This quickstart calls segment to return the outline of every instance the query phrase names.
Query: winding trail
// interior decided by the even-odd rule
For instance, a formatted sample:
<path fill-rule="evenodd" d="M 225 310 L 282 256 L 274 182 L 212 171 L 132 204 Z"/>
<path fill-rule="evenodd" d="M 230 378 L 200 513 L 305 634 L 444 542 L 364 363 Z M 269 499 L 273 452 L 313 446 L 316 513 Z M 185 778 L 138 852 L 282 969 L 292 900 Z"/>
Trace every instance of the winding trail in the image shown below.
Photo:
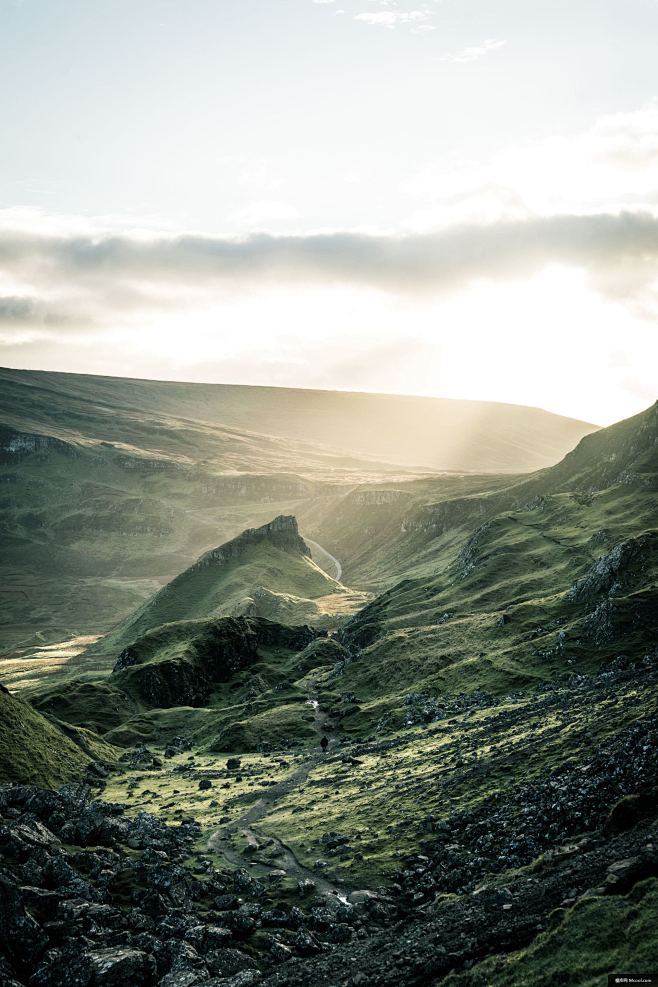
<path fill-rule="evenodd" d="M 339 560 L 318 543 L 310 538 L 304 537 L 304 541 L 312 550 L 315 549 L 316 553 L 324 560 L 325 556 L 333 566 L 335 571 L 332 577 L 337 581 L 340 581 L 342 576 L 342 565 Z M 313 560 L 320 566 L 320 562 L 316 559 Z"/>
<path fill-rule="evenodd" d="M 339 743 L 337 737 L 327 733 L 329 743 L 326 754 L 317 752 L 311 754 L 284 780 L 270 787 L 248 808 L 236 819 L 213 833 L 208 844 L 210 850 L 221 853 L 230 864 L 242 868 L 249 868 L 255 863 L 271 872 L 277 870 L 285 870 L 288 876 L 300 881 L 309 880 L 314 882 L 317 892 L 339 896 L 342 900 L 353 889 L 335 884 L 318 872 L 305 867 L 296 857 L 292 849 L 277 837 L 261 833 L 256 827 L 257 823 L 275 807 L 279 801 L 304 784 L 313 768 L 323 761 Z M 334 568 L 333 578 L 339 582 L 343 573 L 340 561 L 314 540 L 306 538 L 306 542 L 314 554 L 316 563 L 326 570 L 327 562 Z M 309 686 L 305 702 L 314 708 L 313 728 L 320 740 L 326 733 L 327 727 L 316 696 L 317 682 Z M 231 840 L 239 832 L 247 842 L 247 852 L 238 851 Z"/>
<path fill-rule="evenodd" d="M 313 752 L 285 779 L 269 788 L 235 820 L 219 829 L 211 836 L 208 845 L 210 850 L 221 853 L 229 863 L 241 868 L 250 868 L 254 862 L 270 871 L 285 870 L 288 876 L 300 881 L 308 880 L 313 881 L 318 892 L 337 896 L 343 899 L 353 889 L 333 883 L 316 870 L 311 870 L 299 862 L 291 848 L 278 838 L 258 831 L 256 824 L 275 807 L 280 800 L 304 784 L 313 769 L 329 755 Z M 314 706 L 314 729 L 320 739 L 325 733 L 324 718 L 311 687 L 305 704 Z M 247 841 L 248 852 L 240 852 L 233 846 L 232 839 L 239 832 Z M 339 740 L 334 736 L 328 736 L 329 742 L 328 752 L 337 746 Z"/>

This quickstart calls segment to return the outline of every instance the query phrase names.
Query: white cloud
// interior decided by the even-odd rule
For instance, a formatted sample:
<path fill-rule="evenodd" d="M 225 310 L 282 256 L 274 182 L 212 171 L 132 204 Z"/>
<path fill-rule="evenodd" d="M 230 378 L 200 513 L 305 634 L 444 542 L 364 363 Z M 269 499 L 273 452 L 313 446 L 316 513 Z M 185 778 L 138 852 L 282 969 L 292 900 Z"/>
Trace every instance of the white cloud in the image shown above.
<path fill-rule="evenodd" d="M 442 56 L 441 60 L 458 63 L 467 63 L 475 61 L 483 57 L 492 51 L 502 48 L 506 44 L 506 40 L 494 39 L 487 39 L 480 44 L 466 47 L 455 52 Z"/>
<path fill-rule="evenodd" d="M 487 222 L 558 214 L 583 214 L 632 210 L 658 214 L 658 101 L 637 110 L 603 116 L 584 132 L 570 136 L 556 136 L 507 147 L 488 161 L 438 160 L 427 163 L 405 182 L 404 190 L 419 200 L 419 209 L 409 216 L 408 225 L 419 231 L 462 222 Z"/>
<path fill-rule="evenodd" d="M 393 29 L 400 24 L 410 24 L 417 25 L 431 16 L 428 11 L 418 10 L 404 12 L 400 11 L 387 11 L 365 12 L 355 15 L 354 19 L 370 25 L 383 27 L 389 29 Z"/>
<path fill-rule="evenodd" d="M 184 308 L 201 300 L 230 297 L 283 285 L 293 293 L 308 285 L 335 286 L 413 298 L 448 297 L 484 279 L 496 283 L 523 282 L 552 265 L 583 271 L 593 290 L 642 314 L 655 315 L 658 307 L 658 218 L 644 212 L 618 214 L 535 216 L 486 224 L 454 225 L 438 231 L 403 235 L 369 235 L 350 232 L 279 236 L 261 233 L 239 238 L 161 234 L 120 235 L 92 230 L 54 233 L 52 223 L 47 233 L 0 230 L 0 294 L 5 296 L 5 319 L 12 325 L 40 325 L 79 326 L 88 316 L 89 322 L 113 324 L 122 316 Z M 254 204 L 263 211 L 288 208 L 279 203 Z"/>

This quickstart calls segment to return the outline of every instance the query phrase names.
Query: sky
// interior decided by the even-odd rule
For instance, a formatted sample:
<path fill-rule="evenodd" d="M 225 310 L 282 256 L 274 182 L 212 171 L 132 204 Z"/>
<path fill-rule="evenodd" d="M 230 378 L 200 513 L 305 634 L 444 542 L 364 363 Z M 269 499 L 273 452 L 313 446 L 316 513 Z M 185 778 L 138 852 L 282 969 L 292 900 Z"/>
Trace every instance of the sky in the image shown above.
<path fill-rule="evenodd" d="M 334 0 L 0 0 L 0 365 L 168 379 L 381 391 L 528 404 L 604 425 L 640 411 L 658 398 L 658 0 Z"/>

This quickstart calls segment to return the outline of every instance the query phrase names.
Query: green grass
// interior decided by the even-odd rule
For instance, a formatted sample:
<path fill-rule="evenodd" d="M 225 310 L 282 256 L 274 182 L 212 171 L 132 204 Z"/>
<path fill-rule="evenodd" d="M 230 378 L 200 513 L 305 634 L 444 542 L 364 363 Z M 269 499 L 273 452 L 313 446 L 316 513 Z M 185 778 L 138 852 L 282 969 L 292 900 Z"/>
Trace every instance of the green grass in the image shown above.
<path fill-rule="evenodd" d="M 656 938 L 656 924 L 658 920 L 658 881 L 652 879 L 638 884 L 627 897 L 590 898 L 555 916 L 555 926 L 537 937 L 528 948 L 505 955 L 488 958 L 467 972 L 449 975 L 443 982 L 448 987 L 553 987 L 560 985 L 577 984 L 581 987 L 597 987 L 606 982 L 608 974 L 645 974 L 656 970 L 658 962 L 658 942 Z"/>
<path fill-rule="evenodd" d="M 0 689 L 0 783 L 9 782 L 29 783 L 45 787 L 56 787 L 73 780 L 82 780 L 87 766 L 93 759 L 115 760 L 119 752 L 87 731 L 67 730 L 66 725 L 61 728 L 36 711 L 26 702 Z M 77 744 L 67 733 L 77 738 Z"/>
<path fill-rule="evenodd" d="M 246 614 L 292 623 L 315 623 L 336 613 L 343 615 L 356 610 L 364 596 L 351 592 L 324 573 L 311 559 L 304 544 L 292 530 L 282 536 L 270 532 L 270 525 L 248 532 L 204 555 L 92 648 L 90 653 L 115 655 L 149 630 L 170 623 L 193 619 Z"/>

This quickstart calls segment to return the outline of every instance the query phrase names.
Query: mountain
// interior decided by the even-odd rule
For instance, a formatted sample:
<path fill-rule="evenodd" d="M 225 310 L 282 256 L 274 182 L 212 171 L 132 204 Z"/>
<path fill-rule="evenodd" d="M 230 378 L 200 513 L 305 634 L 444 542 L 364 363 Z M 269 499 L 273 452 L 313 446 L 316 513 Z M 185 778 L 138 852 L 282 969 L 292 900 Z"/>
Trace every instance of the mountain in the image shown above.
<path fill-rule="evenodd" d="M 230 615 L 263 616 L 292 623 L 303 621 L 326 623 L 337 615 L 356 609 L 364 595 L 351 592 L 330 577 L 313 562 L 310 550 L 299 534 L 296 518 L 290 516 L 280 516 L 258 528 L 248 529 L 236 538 L 203 554 L 193 565 L 180 574 L 93 647 L 90 653 L 114 655 L 149 630 L 171 622 Z"/>
<path fill-rule="evenodd" d="M 397 535 L 397 553 L 413 559 L 405 578 L 372 601 L 342 628 L 344 643 L 362 650 L 362 659 L 346 669 L 344 687 L 373 698 L 360 709 L 359 717 L 389 715 L 404 716 L 402 693 L 412 689 L 452 694 L 481 687 L 499 696 L 511 690 L 531 688 L 548 677 L 588 673 L 622 653 L 636 659 L 646 652 L 658 630 L 658 509 L 658 404 L 641 414 L 586 438 L 560 464 L 506 488 L 468 498 L 423 507 L 406 516 Z"/>
<path fill-rule="evenodd" d="M 309 536 L 317 537 L 341 559 L 344 577 L 349 583 L 372 591 L 393 586 L 397 578 L 423 571 L 423 566 L 442 564 L 472 530 L 503 512 L 547 507 L 552 496 L 563 504 L 574 498 L 603 505 L 606 499 L 597 495 L 608 489 L 618 517 L 620 538 L 624 530 L 633 531 L 641 519 L 632 516 L 634 511 L 643 511 L 649 525 L 654 508 L 658 407 L 657 403 L 643 413 L 585 437 L 557 465 L 525 476 L 450 476 L 412 479 L 398 478 L 358 485 L 347 492 L 336 491 L 332 496 L 310 500 L 297 511 Z M 623 517 L 625 509 L 631 512 L 624 528 Z"/>
<path fill-rule="evenodd" d="M 220 437 L 228 442 L 234 430 L 260 435 L 260 442 L 305 444 L 316 451 L 324 448 L 328 463 L 349 465 L 349 457 L 433 470 L 526 472 L 558 461 L 583 435 L 597 430 L 595 425 L 532 408 L 498 403 L 394 395 L 214 384 L 197 384 L 0 369 L 5 396 L 0 411 L 36 428 L 79 428 L 83 434 L 125 443 L 130 435 L 139 448 L 154 421 L 162 431 L 163 448 L 185 455 L 191 446 L 216 442 L 212 430 L 220 428 Z M 183 429 L 195 437 L 193 442 L 179 432 Z"/>
<path fill-rule="evenodd" d="M 327 586 L 344 604 L 348 591 L 312 563 L 293 517 L 287 513 L 204 554 L 107 637 L 99 649 L 73 658 L 41 681 L 34 671 L 22 684 L 32 712 L 65 732 L 94 728 L 103 743 L 125 749 L 77 826 L 66 795 L 0 788 L 0 818 L 13 848 L 0 877 L 12 890 L 12 909 L 0 914 L 0 933 L 17 916 L 4 940 L 22 944 L 8 956 L 10 982 L 90 982 L 98 969 L 146 985 L 187 979 L 283 987 L 350 983 L 395 987 L 440 983 L 456 987 L 545 986 L 565 979 L 592 987 L 612 972 L 656 963 L 658 904 L 658 405 L 640 415 L 583 438 L 561 462 L 528 475 L 370 475 L 316 490 L 300 503 L 303 525 L 342 566 L 345 579 L 375 593 L 358 611 L 305 623 L 305 607 L 324 605 Z M 82 925 L 52 924 L 35 889 L 24 884 L 37 866 L 57 883 L 58 915 L 74 915 Z M 75 873 L 31 847 L 35 810 L 46 830 L 63 836 L 59 856 L 75 863 Z M 38 948 L 22 945 L 26 929 L 39 938 Z M 270 620 L 271 600 L 287 601 Z M 267 614 L 258 610 L 264 583 Z"/>
<path fill-rule="evenodd" d="M 524 471 L 556 460 L 593 426 L 530 409 L 489 404 L 284 389 L 171 383 L 0 369 L 0 527 L 4 547 L 0 564 L 0 650 L 23 655 L 38 645 L 104 632 L 150 597 L 202 553 L 277 514 L 327 513 L 323 503 L 339 498 L 360 484 L 415 477 L 434 469 Z"/>

